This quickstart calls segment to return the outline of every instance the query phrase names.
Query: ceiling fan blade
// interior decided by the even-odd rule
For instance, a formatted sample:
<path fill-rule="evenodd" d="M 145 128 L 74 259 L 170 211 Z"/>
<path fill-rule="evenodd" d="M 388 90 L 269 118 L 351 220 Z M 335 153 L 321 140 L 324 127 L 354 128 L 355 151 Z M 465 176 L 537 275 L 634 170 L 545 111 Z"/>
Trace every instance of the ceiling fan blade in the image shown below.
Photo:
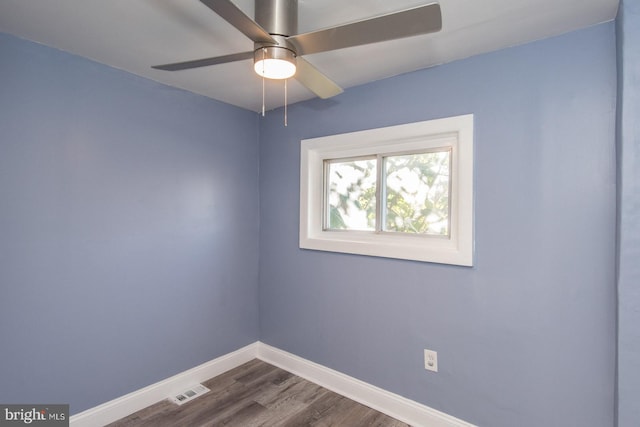
<path fill-rule="evenodd" d="M 335 96 L 343 92 L 343 89 L 323 74 L 307 61 L 300 57 L 296 58 L 297 67 L 295 77 L 298 81 L 319 97 L 325 99 Z"/>
<path fill-rule="evenodd" d="M 252 19 L 245 14 L 233 3 L 229 0 L 199 0 L 204 4 L 224 19 L 254 42 L 257 43 L 268 43 L 279 44 L 270 36 L 271 35 Z"/>
<path fill-rule="evenodd" d="M 355 22 L 299 35 L 292 36 L 287 39 L 295 48 L 298 55 L 304 55 L 396 39 L 436 32 L 442 28 L 442 21 L 440 5 L 436 2 L 426 5 Z"/>
<path fill-rule="evenodd" d="M 253 58 L 255 52 L 251 51 L 232 54 L 196 60 L 153 66 L 151 68 L 168 71 L 175 71 L 196 68 L 231 62 L 233 62 Z"/>

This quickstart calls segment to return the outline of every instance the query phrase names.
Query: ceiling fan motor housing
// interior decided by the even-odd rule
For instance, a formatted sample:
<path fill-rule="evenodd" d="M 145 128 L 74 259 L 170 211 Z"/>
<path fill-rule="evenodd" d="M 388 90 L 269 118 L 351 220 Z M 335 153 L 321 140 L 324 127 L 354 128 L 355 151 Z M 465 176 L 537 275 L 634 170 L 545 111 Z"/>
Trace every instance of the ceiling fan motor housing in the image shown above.
<path fill-rule="evenodd" d="M 298 32 L 298 0 L 255 0 L 255 21 L 265 30 L 271 35 L 288 36 L 296 35 Z"/>

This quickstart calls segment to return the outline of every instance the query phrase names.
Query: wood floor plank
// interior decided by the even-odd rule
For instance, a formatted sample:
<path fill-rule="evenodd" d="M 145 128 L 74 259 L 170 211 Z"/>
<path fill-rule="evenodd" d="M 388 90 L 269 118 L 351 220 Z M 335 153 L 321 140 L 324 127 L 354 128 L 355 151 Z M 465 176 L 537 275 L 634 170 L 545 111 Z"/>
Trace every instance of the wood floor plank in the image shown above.
<path fill-rule="evenodd" d="M 296 400 L 297 402 L 307 404 L 313 400 L 313 396 L 318 392 L 318 387 L 310 387 L 310 383 L 299 377 L 292 375 L 286 380 L 276 385 L 272 389 L 261 394 L 256 400 L 264 406 L 271 409 L 277 409 L 277 407 L 290 400 Z"/>
<path fill-rule="evenodd" d="M 258 359 L 254 359 L 246 363 L 223 373 L 202 383 L 204 385 L 212 391 L 220 389 L 223 389 L 236 382 L 236 378 L 246 375 L 256 369 L 258 369 L 262 366 L 262 362 Z"/>
<path fill-rule="evenodd" d="M 292 400 L 288 400 L 281 403 L 278 407 L 269 409 L 261 414 L 259 416 L 247 423 L 245 427 L 268 427 L 281 425 L 288 419 L 306 409 L 308 405 Z"/>
<path fill-rule="evenodd" d="M 282 425 L 283 427 L 313 426 L 329 412 L 336 409 L 336 405 L 345 398 L 335 393 L 323 388 L 323 392 L 316 400 L 309 404 L 306 410 L 299 413 L 285 421 Z"/>
<path fill-rule="evenodd" d="M 370 408 L 349 399 L 341 396 L 340 400 L 336 404 L 330 411 L 325 412 L 323 416 L 311 425 L 315 427 L 322 427 L 345 426 L 355 427 L 364 424 L 360 424 L 360 419 L 362 419 Z"/>
<path fill-rule="evenodd" d="M 166 400 L 162 401 L 141 410 L 109 425 L 108 427 L 212 427 L 217 426 L 240 427 L 346 427 L 410 427 L 388 416 L 281 369 L 256 359 L 202 383 L 212 391 L 180 406 Z"/>
<path fill-rule="evenodd" d="M 200 426 L 211 421 L 216 421 L 224 419 L 255 402 L 255 397 L 262 393 L 265 388 L 274 387 L 273 385 L 267 383 L 254 387 L 248 387 L 240 383 L 235 383 L 232 391 L 221 398 L 213 400 L 205 399 L 206 395 L 184 405 L 185 406 L 200 401 L 200 408 L 185 411 L 186 417 L 181 418 L 181 424 L 177 425 Z"/>
<path fill-rule="evenodd" d="M 262 414 L 268 409 L 256 402 L 251 402 L 249 406 L 246 407 L 242 410 L 224 417 L 213 420 L 209 423 L 205 424 L 206 427 L 220 426 L 235 427 L 245 427 L 250 424 L 256 419 L 262 416 Z"/>
<path fill-rule="evenodd" d="M 281 393 L 278 397 L 281 399 L 292 398 L 304 403 L 313 403 L 322 394 L 326 393 L 328 390 L 318 385 L 305 380 L 300 377 L 293 375 L 287 382 L 282 384 L 282 388 Z"/>

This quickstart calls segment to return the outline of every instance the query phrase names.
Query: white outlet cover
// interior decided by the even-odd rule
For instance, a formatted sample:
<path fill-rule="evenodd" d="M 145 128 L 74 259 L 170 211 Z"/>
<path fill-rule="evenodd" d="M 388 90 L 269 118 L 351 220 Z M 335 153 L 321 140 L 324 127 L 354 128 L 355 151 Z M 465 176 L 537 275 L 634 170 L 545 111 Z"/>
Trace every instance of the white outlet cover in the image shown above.
<path fill-rule="evenodd" d="M 438 368 L 437 353 L 436 351 L 425 349 L 424 352 L 425 369 L 428 370 L 435 372 L 438 372 Z"/>

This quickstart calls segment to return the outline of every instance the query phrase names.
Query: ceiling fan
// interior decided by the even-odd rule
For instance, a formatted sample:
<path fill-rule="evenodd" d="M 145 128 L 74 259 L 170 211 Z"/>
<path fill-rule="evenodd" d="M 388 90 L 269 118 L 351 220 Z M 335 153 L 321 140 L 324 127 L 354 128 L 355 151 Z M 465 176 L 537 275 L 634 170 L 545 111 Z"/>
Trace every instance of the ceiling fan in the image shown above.
<path fill-rule="evenodd" d="M 171 71 L 183 70 L 249 59 L 254 58 L 254 71 L 263 78 L 278 79 L 286 79 L 293 77 L 319 97 L 327 99 L 344 91 L 339 86 L 305 60 L 301 56 L 349 47 L 420 35 L 439 31 L 442 26 L 440 5 L 436 3 L 429 4 L 329 28 L 298 35 L 298 0 L 255 0 L 255 22 L 229 0 L 199 0 L 224 19 L 254 42 L 254 50 L 226 55 L 189 61 L 153 66 L 156 69 Z"/>

